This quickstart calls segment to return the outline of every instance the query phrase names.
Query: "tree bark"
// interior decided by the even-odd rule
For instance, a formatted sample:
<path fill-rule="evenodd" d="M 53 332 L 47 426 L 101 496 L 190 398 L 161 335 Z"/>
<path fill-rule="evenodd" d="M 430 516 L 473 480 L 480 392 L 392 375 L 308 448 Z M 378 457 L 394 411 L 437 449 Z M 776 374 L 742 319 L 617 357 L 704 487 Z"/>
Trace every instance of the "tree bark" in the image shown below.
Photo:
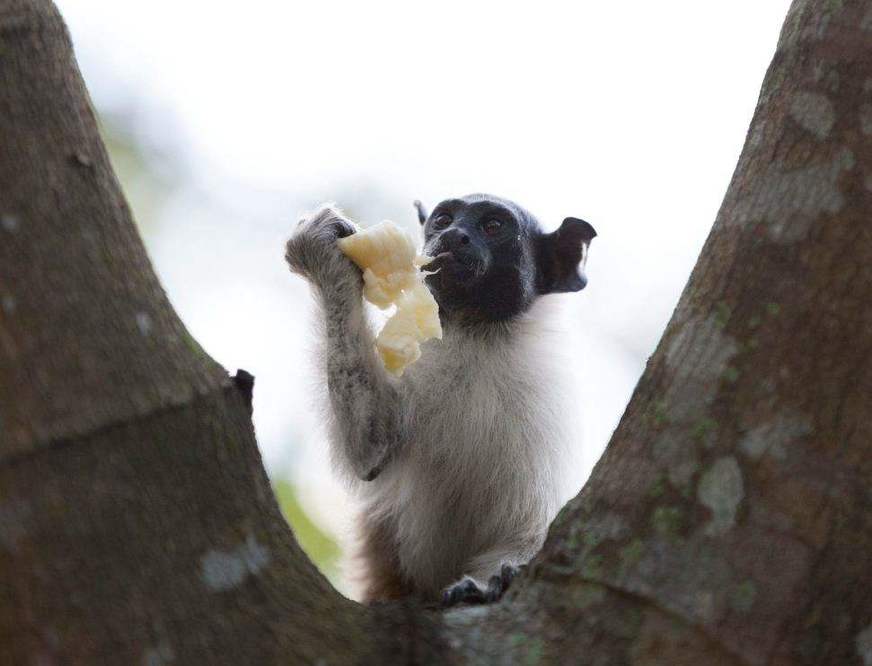
<path fill-rule="evenodd" d="M 732 183 L 688 286 L 605 454 L 584 489 L 559 515 L 540 554 L 500 604 L 441 612 L 403 602 L 365 607 L 339 596 L 307 561 L 281 517 L 264 473 L 250 422 L 244 377 L 237 385 L 188 335 L 158 285 L 108 162 L 62 21 L 49 0 L 0 0 L 0 663 L 408 663 L 872 664 L 872 415 L 868 409 L 872 377 L 872 103 L 872 8 L 861 0 L 796 0 L 791 7 Z"/>

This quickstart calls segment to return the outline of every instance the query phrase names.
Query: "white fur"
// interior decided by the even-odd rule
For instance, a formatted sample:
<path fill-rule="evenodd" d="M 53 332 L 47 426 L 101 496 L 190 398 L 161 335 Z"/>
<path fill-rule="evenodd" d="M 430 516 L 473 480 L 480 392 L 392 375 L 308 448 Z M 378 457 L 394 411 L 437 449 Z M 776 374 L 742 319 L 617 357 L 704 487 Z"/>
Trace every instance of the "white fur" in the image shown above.
<path fill-rule="evenodd" d="M 549 306 L 541 300 L 528 313 L 510 323 L 491 325 L 485 330 L 446 326 L 443 340 L 426 343 L 421 359 L 407 370 L 400 387 L 407 419 L 404 429 L 409 438 L 377 479 L 357 486 L 366 511 L 389 519 L 395 527 L 402 572 L 424 596 L 432 596 L 465 574 L 483 582 L 499 572 L 501 564 L 523 564 L 538 551 L 561 498 L 560 474 L 565 470 L 570 442 L 563 426 L 566 409 L 554 350 L 560 344 L 549 335 L 546 312 Z"/>

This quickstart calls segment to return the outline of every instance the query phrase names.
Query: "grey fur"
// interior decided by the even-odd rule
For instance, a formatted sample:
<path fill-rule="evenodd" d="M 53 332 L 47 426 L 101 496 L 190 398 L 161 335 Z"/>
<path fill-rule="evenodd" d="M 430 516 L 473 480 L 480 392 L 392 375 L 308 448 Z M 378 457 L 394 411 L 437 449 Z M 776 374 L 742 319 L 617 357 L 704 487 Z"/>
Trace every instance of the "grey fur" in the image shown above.
<path fill-rule="evenodd" d="M 445 323 L 444 338 L 423 344 L 421 359 L 396 380 L 384 371 L 373 347 L 373 335 L 362 308 L 360 271 L 335 247 L 335 233 L 328 230 L 344 218 L 333 208 L 324 208 L 302 223 L 286 247 L 290 267 L 310 280 L 319 294 L 326 326 L 326 367 L 331 419 L 329 433 L 334 456 L 344 469 L 369 482 L 354 483 L 365 512 L 363 524 L 388 525 L 403 577 L 420 597 L 435 599 L 445 587 L 467 575 L 483 584 L 505 564 L 522 565 L 538 551 L 561 498 L 561 473 L 568 465 L 569 438 L 561 417 L 569 412 L 561 402 L 559 361 L 551 353 L 558 346 L 548 334 L 546 304 L 540 298 L 527 313 L 509 321 L 471 326 Z"/>
<path fill-rule="evenodd" d="M 287 243 L 285 257 L 291 269 L 309 280 L 316 290 L 324 315 L 325 360 L 331 419 L 329 424 L 330 438 L 335 444 L 335 459 L 349 472 L 363 479 L 375 478 L 391 452 L 397 449 L 402 437 L 402 423 L 398 388 L 384 370 L 374 352 L 374 336 L 366 320 L 362 299 L 362 278 L 359 270 L 336 246 L 337 230 L 348 224 L 335 208 L 324 207 L 307 219 L 301 220 L 295 233 Z"/>

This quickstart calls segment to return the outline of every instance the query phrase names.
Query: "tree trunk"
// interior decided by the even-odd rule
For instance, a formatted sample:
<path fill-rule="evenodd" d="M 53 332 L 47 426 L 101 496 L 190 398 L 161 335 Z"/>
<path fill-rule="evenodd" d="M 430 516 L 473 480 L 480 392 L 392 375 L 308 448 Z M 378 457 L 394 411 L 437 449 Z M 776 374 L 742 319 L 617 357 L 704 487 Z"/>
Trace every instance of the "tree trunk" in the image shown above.
<path fill-rule="evenodd" d="M 362 607 L 335 592 L 300 551 L 277 508 L 259 457 L 250 420 L 250 385 L 232 380 L 186 333 L 155 278 L 107 159 L 62 21 L 49 0 L 0 0 L 0 663 L 425 663 L 872 664 L 872 409 L 872 307 L 872 7 L 861 0 L 796 0 L 791 7 L 730 189 L 685 292 L 611 442 L 585 489 L 557 516 L 543 550 L 500 604 L 441 612 L 404 603 Z"/>

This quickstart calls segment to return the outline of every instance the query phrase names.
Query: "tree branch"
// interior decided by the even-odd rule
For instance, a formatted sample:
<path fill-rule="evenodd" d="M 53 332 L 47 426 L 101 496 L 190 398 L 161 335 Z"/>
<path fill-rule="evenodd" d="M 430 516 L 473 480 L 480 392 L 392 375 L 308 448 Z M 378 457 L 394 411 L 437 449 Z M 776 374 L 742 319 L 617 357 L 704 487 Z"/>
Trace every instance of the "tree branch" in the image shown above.
<path fill-rule="evenodd" d="M 94 116 L 71 51 L 69 35 L 55 8 L 48 2 L 0 1 L 0 146 L 0 380 L 0 459 L 147 413 L 156 408 L 183 403 L 228 382 L 225 372 L 198 347 L 175 315 L 151 267 L 101 141 Z"/>
<path fill-rule="evenodd" d="M 240 372 L 234 384 L 185 332 L 154 276 L 110 167 L 61 20 L 48 0 L 0 0 L 0 397 L 0 584 L 0 662 L 350 663 L 541 662 L 712 664 L 840 664 L 872 660 L 872 513 L 872 414 L 867 406 L 872 387 L 872 231 L 872 14 L 863 0 L 797 0 L 791 8 L 743 152 L 718 218 L 672 320 L 589 484 L 556 518 L 544 549 L 499 605 L 437 612 L 402 603 L 364 607 L 342 598 L 307 561 L 281 518 L 263 469 L 249 418 L 251 385 Z M 75 445 L 46 450 L 50 442 L 74 437 Z"/>

